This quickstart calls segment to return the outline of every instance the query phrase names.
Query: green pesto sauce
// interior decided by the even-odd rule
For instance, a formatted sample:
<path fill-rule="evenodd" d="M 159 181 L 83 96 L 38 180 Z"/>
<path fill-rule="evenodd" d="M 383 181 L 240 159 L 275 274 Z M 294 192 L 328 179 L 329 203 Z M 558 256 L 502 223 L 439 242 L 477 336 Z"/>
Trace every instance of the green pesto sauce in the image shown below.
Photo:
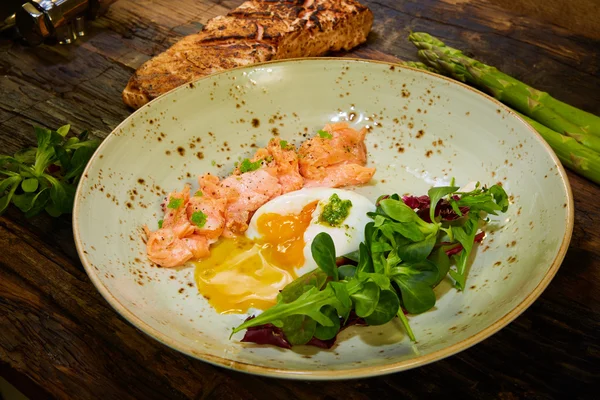
<path fill-rule="evenodd" d="M 339 226 L 349 215 L 349 211 L 352 206 L 352 202 L 349 200 L 341 200 L 335 192 L 330 198 L 328 203 L 325 206 L 319 218 L 319 222 L 327 224 L 330 226 L 335 227 Z"/>

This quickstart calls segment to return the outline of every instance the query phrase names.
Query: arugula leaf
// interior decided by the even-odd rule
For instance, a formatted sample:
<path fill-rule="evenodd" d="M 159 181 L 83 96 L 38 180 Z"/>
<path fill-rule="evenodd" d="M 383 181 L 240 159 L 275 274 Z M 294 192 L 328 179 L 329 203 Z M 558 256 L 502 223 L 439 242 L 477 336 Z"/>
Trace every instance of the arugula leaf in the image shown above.
<path fill-rule="evenodd" d="M 284 318 L 293 315 L 305 315 L 311 318 L 323 326 L 332 326 L 331 320 L 320 311 L 323 306 L 328 305 L 343 308 L 337 297 L 335 291 L 329 283 L 324 290 L 319 291 L 316 287 L 312 287 L 292 302 L 286 303 L 280 301 L 275 305 L 256 317 L 243 323 L 234 329 L 232 333 L 238 332 L 249 327 L 271 323 L 277 326 L 283 326 Z M 354 291 L 348 290 L 349 295 Z M 355 285 L 354 290 L 359 286 Z"/>
<path fill-rule="evenodd" d="M 453 186 L 445 186 L 441 187 L 434 187 L 428 190 L 428 194 L 430 201 L 430 220 L 435 222 L 435 210 L 439 201 L 445 196 L 455 192 L 459 189 L 459 187 Z"/>
<path fill-rule="evenodd" d="M 490 187 L 489 192 L 492 194 L 497 205 L 501 207 L 500 211 L 503 213 L 506 212 L 509 206 L 509 199 L 507 194 L 501 185 L 494 185 Z"/>
<path fill-rule="evenodd" d="M 338 303 L 334 305 L 340 316 L 345 320 L 347 319 L 350 312 L 352 308 L 352 301 L 348 292 L 346 283 L 342 282 L 331 282 L 329 283 L 338 301 Z"/>
<path fill-rule="evenodd" d="M 334 243 L 330 235 L 324 232 L 321 232 L 315 236 L 311 245 L 311 253 L 313 258 L 321 270 L 325 271 L 327 275 L 331 277 L 336 281 L 339 279 L 339 275 L 336 260 Z"/>
<path fill-rule="evenodd" d="M 465 290 L 467 263 L 473 247 L 475 237 L 477 233 L 477 229 L 478 217 L 474 217 L 474 214 L 470 214 L 471 216 L 462 227 L 451 227 L 454 236 L 461 244 L 463 248 L 457 259 L 457 271 L 451 270 L 449 271 L 450 275 L 456 282 L 456 287 L 460 290 Z"/>

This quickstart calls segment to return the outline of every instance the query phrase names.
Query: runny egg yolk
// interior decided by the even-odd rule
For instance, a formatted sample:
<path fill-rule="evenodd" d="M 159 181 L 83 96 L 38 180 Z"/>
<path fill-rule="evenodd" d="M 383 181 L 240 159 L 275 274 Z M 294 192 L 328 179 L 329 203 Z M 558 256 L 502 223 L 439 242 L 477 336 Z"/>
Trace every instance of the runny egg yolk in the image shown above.
<path fill-rule="evenodd" d="M 318 200 L 305 206 L 299 214 L 282 215 L 274 213 L 265 213 L 258 218 L 256 226 L 261 239 L 252 240 L 242 236 L 231 238 L 223 238 L 211 248 L 211 253 L 209 257 L 196 262 L 195 278 L 199 292 L 206 297 L 216 311 L 222 313 L 245 313 L 250 308 L 265 310 L 275 304 L 277 295 L 285 286 L 297 277 L 295 270 L 304 264 L 304 234 L 309 225 Z"/>

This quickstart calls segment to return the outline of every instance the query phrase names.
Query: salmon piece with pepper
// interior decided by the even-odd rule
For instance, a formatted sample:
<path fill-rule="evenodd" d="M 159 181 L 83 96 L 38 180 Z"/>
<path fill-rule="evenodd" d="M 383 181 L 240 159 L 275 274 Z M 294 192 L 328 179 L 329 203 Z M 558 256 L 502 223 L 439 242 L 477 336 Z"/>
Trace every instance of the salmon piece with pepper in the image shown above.
<path fill-rule="evenodd" d="M 232 237 L 246 231 L 248 227 L 248 223 L 251 217 L 256 210 L 271 199 L 282 194 L 282 188 L 277 178 L 265 168 L 261 168 L 254 171 L 245 172 L 238 175 L 233 175 L 223 180 L 220 184 L 221 187 L 230 193 L 236 193 L 227 197 L 227 207 L 225 211 L 225 228 L 223 234 L 226 237 Z"/>
<path fill-rule="evenodd" d="M 162 228 L 172 229 L 174 234 L 178 239 L 189 235 L 194 232 L 194 227 L 187 218 L 186 208 L 189 201 L 190 188 L 187 184 L 181 192 L 171 192 L 163 204 L 164 217 L 163 219 Z"/>
<path fill-rule="evenodd" d="M 304 179 L 300 173 L 299 168 L 299 162 L 298 155 L 294 146 L 284 141 L 275 139 L 271 139 L 267 147 L 268 152 L 273 159 L 272 164 L 276 169 L 277 177 L 282 188 L 282 194 L 301 189 L 304 185 Z"/>
<path fill-rule="evenodd" d="M 207 238 L 203 236 L 195 235 L 196 226 L 192 224 L 188 218 L 187 211 L 190 200 L 190 188 L 187 184 L 181 192 L 171 192 L 163 204 L 164 215 L 162 225 L 158 230 L 153 232 L 146 226 L 143 226 L 147 236 L 146 250 L 150 260 L 164 267 L 171 267 L 180 266 L 192 258 L 204 257 L 209 254 L 209 244 Z"/>
<path fill-rule="evenodd" d="M 195 222 L 195 217 L 199 218 L 201 222 L 201 226 L 194 224 L 194 233 L 205 236 L 210 242 L 216 241 L 221 235 L 225 226 L 225 211 L 227 204 L 227 199 L 223 198 L 213 198 L 199 191 L 196 195 L 190 198 L 186 209 L 188 221 Z"/>
<path fill-rule="evenodd" d="M 367 183 L 375 173 L 375 169 L 366 167 L 367 156 L 366 147 L 364 141 L 368 129 L 364 128 L 358 131 L 349 127 L 347 123 L 342 122 L 326 125 L 319 135 L 304 142 L 299 149 L 299 165 L 300 173 L 306 180 L 304 186 L 309 187 L 323 186 L 328 187 L 337 187 Z"/>

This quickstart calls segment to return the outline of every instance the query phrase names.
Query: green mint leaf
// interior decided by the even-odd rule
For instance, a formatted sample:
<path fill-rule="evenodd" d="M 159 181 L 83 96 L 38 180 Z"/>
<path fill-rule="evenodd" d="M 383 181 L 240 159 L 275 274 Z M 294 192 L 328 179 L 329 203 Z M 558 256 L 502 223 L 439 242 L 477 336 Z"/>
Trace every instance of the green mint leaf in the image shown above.
<path fill-rule="evenodd" d="M 242 160 L 242 161 L 239 165 L 240 172 L 245 173 L 247 172 L 254 171 L 260 168 L 262 164 L 262 160 L 260 160 L 253 162 L 246 158 L 246 159 Z"/>
<path fill-rule="evenodd" d="M 328 139 L 332 139 L 333 136 L 328 132 L 323 130 L 320 130 L 316 133 L 322 138 Z"/>
<path fill-rule="evenodd" d="M 336 281 L 338 280 L 339 276 L 336 262 L 335 249 L 334 243 L 330 235 L 324 232 L 321 232 L 315 236 L 311 245 L 311 253 L 313 258 L 321 270 L 325 272 Z"/>
<path fill-rule="evenodd" d="M 201 211 L 197 211 L 193 213 L 192 212 L 191 219 L 190 217 L 191 222 L 200 228 L 201 228 L 206 224 L 207 220 L 207 215 L 205 214 Z"/>
<path fill-rule="evenodd" d="M 448 195 L 457 191 L 460 187 L 452 186 L 443 186 L 441 187 L 434 187 L 428 190 L 428 194 L 430 201 L 430 217 L 431 221 L 435 221 L 435 210 L 438 203 L 444 196 Z"/>
<path fill-rule="evenodd" d="M 163 221 L 162 219 L 158 221 L 158 228 L 161 229 L 163 225 L 164 221 L 164 219 Z"/>
<path fill-rule="evenodd" d="M 201 197 L 203 196 L 203 192 L 200 190 L 199 190 L 195 192 L 194 197 Z"/>
<path fill-rule="evenodd" d="M 182 205 L 183 201 L 183 199 L 182 199 L 171 197 L 167 207 L 171 209 L 177 209 Z"/>
<path fill-rule="evenodd" d="M 35 192 L 38 188 L 39 183 L 37 179 L 35 178 L 27 178 L 29 179 L 24 179 L 21 184 L 21 188 L 22 188 L 24 192 L 29 193 Z"/>
<path fill-rule="evenodd" d="M 280 140 L 280 145 L 281 149 L 286 149 L 288 145 L 288 142 L 285 140 Z"/>

